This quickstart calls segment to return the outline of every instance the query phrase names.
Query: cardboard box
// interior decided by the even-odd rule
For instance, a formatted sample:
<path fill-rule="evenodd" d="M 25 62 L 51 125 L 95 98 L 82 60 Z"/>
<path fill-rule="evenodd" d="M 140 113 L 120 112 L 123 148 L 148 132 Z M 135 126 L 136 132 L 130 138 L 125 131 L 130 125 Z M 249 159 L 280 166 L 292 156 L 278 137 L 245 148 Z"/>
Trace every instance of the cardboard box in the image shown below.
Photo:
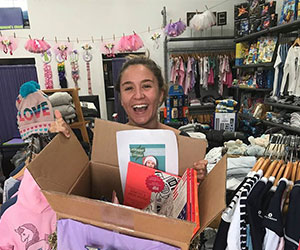
<path fill-rule="evenodd" d="M 116 132 L 120 130 L 136 129 L 138 128 L 118 123 L 98 119 L 95 123 L 93 149 L 90 161 L 74 134 L 68 139 L 62 135 L 58 134 L 30 164 L 28 168 L 43 192 L 52 208 L 56 211 L 58 218 L 69 218 L 118 232 L 143 238 L 158 240 L 187 250 L 196 224 L 190 222 L 149 213 L 129 207 L 97 200 L 102 196 L 110 198 L 114 189 L 117 193 L 118 198 L 122 201 L 122 191 L 118 166 L 116 139 Z M 199 187 L 199 208 L 201 231 L 225 208 L 226 157 L 224 157 L 210 173 Z M 204 157 L 206 149 L 206 141 L 177 135 L 179 156 L 179 174 L 182 175 L 187 167 L 191 167 L 194 162 Z"/>

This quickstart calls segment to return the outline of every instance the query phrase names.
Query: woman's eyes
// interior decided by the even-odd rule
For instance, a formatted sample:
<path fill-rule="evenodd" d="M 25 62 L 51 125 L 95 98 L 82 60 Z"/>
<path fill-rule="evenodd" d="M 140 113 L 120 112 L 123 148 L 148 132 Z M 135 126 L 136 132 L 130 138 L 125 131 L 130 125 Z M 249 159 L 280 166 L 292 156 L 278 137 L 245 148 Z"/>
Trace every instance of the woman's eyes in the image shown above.
<path fill-rule="evenodd" d="M 146 88 L 152 88 L 152 85 L 150 84 L 144 84 L 143 87 L 144 88 L 148 89 Z"/>
<path fill-rule="evenodd" d="M 124 90 L 127 91 L 132 90 L 134 88 L 130 86 L 127 87 L 126 86 Z"/>

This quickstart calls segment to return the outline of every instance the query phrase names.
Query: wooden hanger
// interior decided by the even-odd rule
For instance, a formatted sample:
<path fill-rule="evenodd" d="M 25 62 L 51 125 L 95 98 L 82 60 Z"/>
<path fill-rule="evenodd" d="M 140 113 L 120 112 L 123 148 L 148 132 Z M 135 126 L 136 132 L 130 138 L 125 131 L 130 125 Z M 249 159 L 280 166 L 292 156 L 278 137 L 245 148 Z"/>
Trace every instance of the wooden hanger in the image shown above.
<path fill-rule="evenodd" d="M 257 171 L 259 170 L 265 159 L 264 157 L 260 157 L 256 162 L 252 169 L 252 171 L 258 172 Z"/>
<path fill-rule="evenodd" d="M 298 165 L 299 165 L 299 161 L 295 161 L 297 162 L 294 162 L 292 169 L 291 177 L 291 181 L 293 181 L 293 184 L 296 180 L 296 177 Z"/>
<path fill-rule="evenodd" d="M 285 162 L 281 159 L 276 165 L 276 167 L 274 168 L 272 173 L 271 176 L 276 177 L 278 172 L 280 168 L 284 163 Z"/>
<path fill-rule="evenodd" d="M 290 161 L 286 166 L 286 168 L 283 175 L 283 178 L 289 179 L 291 176 L 293 164 L 294 163 Z"/>
<path fill-rule="evenodd" d="M 297 167 L 296 181 L 300 180 L 300 162 Z"/>
<path fill-rule="evenodd" d="M 277 174 L 273 185 L 276 186 L 277 186 L 278 183 L 286 167 L 286 164 L 282 164 L 282 166 L 281 166 L 279 171 L 278 174 Z"/>
<path fill-rule="evenodd" d="M 300 38 L 298 37 L 294 42 L 292 45 L 292 47 L 299 46 L 300 46 Z"/>
<path fill-rule="evenodd" d="M 267 170 L 271 163 L 271 159 L 270 158 L 266 158 L 268 159 L 265 159 L 259 170 L 262 170 L 263 172 L 267 171 Z"/>
<path fill-rule="evenodd" d="M 278 160 L 274 160 L 270 165 L 267 170 L 268 171 L 265 171 L 264 177 L 269 178 L 273 173 L 274 169 L 275 169 L 279 162 Z"/>

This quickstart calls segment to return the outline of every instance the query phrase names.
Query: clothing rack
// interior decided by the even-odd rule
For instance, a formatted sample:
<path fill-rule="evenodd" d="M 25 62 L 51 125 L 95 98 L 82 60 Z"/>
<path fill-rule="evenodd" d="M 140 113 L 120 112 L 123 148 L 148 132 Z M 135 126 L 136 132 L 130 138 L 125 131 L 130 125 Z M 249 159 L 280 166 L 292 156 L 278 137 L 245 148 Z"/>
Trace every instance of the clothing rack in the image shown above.
<path fill-rule="evenodd" d="M 169 54 L 179 53 L 183 54 L 196 53 L 221 53 L 227 51 L 232 51 L 233 54 L 235 50 L 234 36 L 214 36 L 192 37 L 185 37 L 169 38 L 165 35 L 164 46 L 164 64 L 165 80 L 168 81 L 169 79 L 169 71 L 168 73 L 169 65 Z M 197 41 L 202 42 L 209 41 L 215 41 L 214 45 L 210 42 L 209 48 L 206 44 L 189 47 L 169 48 L 168 44 L 172 43 L 183 42 L 194 42 Z M 163 27 L 165 27 L 167 23 L 167 17 L 166 8 L 165 6 L 161 12 L 163 19 Z M 220 41 L 218 44 L 216 41 Z"/>

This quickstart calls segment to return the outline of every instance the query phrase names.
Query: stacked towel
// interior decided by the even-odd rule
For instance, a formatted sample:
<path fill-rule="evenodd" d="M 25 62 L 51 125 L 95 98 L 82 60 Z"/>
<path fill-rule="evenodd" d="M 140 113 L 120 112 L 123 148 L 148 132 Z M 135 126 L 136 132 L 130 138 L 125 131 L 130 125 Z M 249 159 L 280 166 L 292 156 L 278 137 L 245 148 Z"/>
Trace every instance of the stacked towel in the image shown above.
<path fill-rule="evenodd" d="M 49 97 L 49 99 L 50 101 L 54 110 L 59 110 L 65 120 L 71 122 L 69 121 L 75 118 L 76 118 L 76 113 L 75 108 L 72 102 L 72 97 L 69 93 L 65 92 L 57 92 L 53 94 Z"/>

